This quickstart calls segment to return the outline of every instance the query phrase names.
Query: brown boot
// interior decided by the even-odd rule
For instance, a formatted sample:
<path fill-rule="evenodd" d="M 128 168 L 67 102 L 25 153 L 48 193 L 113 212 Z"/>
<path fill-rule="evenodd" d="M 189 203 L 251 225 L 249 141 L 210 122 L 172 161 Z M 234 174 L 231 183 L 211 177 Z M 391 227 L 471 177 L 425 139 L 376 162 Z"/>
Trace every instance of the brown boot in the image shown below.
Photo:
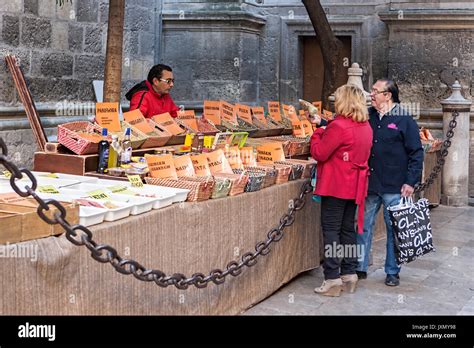
<path fill-rule="evenodd" d="M 357 274 L 349 274 L 347 275 L 342 275 L 341 277 L 343 284 L 343 290 L 353 293 L 355 292 L 357 281 L 358 283 L 358 278 Z"/>
<path fill-rule="evenodd" d="M 340 277 L 336 279 L 331 279 L 325 280 L 321 286 L 317 288 L 314 289 L 315 292 L 321 295 L 327 296 L 338 297 L 340 296 L 340 291 L 341 293 L 343 283 Z"/>

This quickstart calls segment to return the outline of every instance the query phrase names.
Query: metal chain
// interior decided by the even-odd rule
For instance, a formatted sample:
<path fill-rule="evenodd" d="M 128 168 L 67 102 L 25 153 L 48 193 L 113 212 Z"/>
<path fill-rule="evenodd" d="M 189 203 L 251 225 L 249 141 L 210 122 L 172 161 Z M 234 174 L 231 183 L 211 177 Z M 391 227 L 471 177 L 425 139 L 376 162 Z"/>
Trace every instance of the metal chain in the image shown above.
<path fill-rule="evenodd" d="M 454 129 L 456 128 L 457 124 L 456 118 L 459 116 L 459 112 L 455 110 L 452 113 L 452 118 L 449 124 L 448 130 L 446 134 L 446 137 L 441 147 L 440 154 L 437 159 L 437 163 L 428 177 L 424 183 L 419 184 L 415 187 L 414 192 L 417 193 L 424 191 L 426 189 L 432 184 L 439 174 L 442 168 L 445 163 L 445 159 L 448 154 L 448 149 L 451 145 L 451 140 L 454 135 Z"/>
<path fill-rule="evenodd" d="M 60 224 L 66 232 L 66 238 L 76 246 L 85 246 L 91 253 L 91 257 L 100 263 L 110 263 L 118 273 L 127 275 L 131 274 L 139 280 L 147 282 L 154 282 L 159 286 L 164 288 L 173 285 L 179 289 L 184 290 L 193 285 L 198 288 L 205 288 L 210 281 L 218 285 L 225 282 L 225 277 L 229 275 L 236 277 L 242 272 L 244 266 L 251 267 L 255 265 L 258 257 L 267 255 L 270 251 L 271 244 L 279 241 L 283 236 L 284 229 L 294 223 L 296 211 L 303 209 L 305 202 L 305 195 L 313 191 L 309 180 L 302 185 L 298 198 L 292 201 L 287 212 L 280 220 L 278 227 L 271 229 L 267 234 L 267 239 L 256 244 L 254 252 L 248 252 L 242 255 L 239 262 L 233 260 L 228 263 L 225 270 L 217 269 L 211 270 L 207 276 L 201 273 L 195 273 L 188 277 L 179 273 L 168 275 L 159 270 L 148 269 L 134 260 L 123 259 L 112 246 L 105 244 L 97 244 L 93 239 L 93 234 L 87 227 L 80 225 L 71 225 L 66 219 L 66 210 L 59 202 L 53 199 L 42 199 L 36 194 L 37 182 L 33 174 L 27 169 L 18 169 L 16 165 L 7 158 L 7 148 L 2 138 L 0 138 L 0 163 L 12 173 L 10 183 L 14 191 L 22 197 L 32 196 L 39 204 L 37 211 L 38 215 L 49 224 Z M 22 178 L 24 173 L 31 181 L 31 186 L 24 186 L 24 192 L 17 185 L 16 180 Z M 44 211 L 49 211 L 52 207 L 56 208 L 52 219 L 46 216 Z"/>
<path fill-rule="evenodd" d="M 105 244 L 97 244 L 93 239 L 93 234 L 87 227 L 80 225 L 71 225 L 66 219 L 66 210 L 59 202 L 53 199 L 44 200 L 36 194 L 37 182 L 33 174 L 27 169 L 20 169 L 7 158 L 8 154 L 7 148 L 2 138 L 0 138 L 0 162 L 11 174 L 10 183 L 14 191 L 22 197 L 32 196 L 39 204 L 37 212 L 42 219 L 49 224 L 60 224 L 65 230 L 67 239 L 76 246 L 85 246 L 91 253 L 92 258 L 101 263 L 110 263 L 118 273 L 127 275 L 131 274 L 139 280 L 147 282 L 154 282 L 159 286 L 164 288 L 173 285 L 177 288 L 184 290 L 193 285 L 198 288 L 205 288 L 210 281 L 217 285 L 224 283 L 226 276 L 230 275 L 235 277 L 241 274 L 244 266 L 251 267 L 255 265 L 258 257 L 267 255 L 270 251 L 271 244 L 282 239 L 285 228 L 292 225 L 295 220 L 295 213 L 303 208 L 305 204 L 304 196 L 313 190 L 308 180 L 301 187 L 299 197 L 291 201 L 288 211 L 280 220 L 278 227 L 271 229 L 267 234 L 267 239 L 256 244 L 254 252 L 248 252 L 242 255 L 240 262 L 230 261 L 227 265 L 225 270 L 217 269 L 211 270 L 207 276 L 201 273 L 195 273 L 189 277 L 179 273 L 168 275 L 159 270 L 147 269 L 135 260 L 123 259 L 112 246 Z M 415 187 L 415 192 L 421 192 L 433 183 L 445 163 L 445 158 L 448 154 L 448 149 L 451 145 L 451 139 L 454 135 L 454 130 L 457 125 L 456 119 L 459 115 L 458 111 L 453 111 L 451 121 L 436 164 L 425 183 L 420 184 Z M 22 178 L 24 173 L 31 181 L 31 186 L 24 186 L 24 192 L 16 185 L 16 180 Z M 57 208 L 52 219 L 46 216 L 44 212 L 49 211 L 52 207 Z"/>

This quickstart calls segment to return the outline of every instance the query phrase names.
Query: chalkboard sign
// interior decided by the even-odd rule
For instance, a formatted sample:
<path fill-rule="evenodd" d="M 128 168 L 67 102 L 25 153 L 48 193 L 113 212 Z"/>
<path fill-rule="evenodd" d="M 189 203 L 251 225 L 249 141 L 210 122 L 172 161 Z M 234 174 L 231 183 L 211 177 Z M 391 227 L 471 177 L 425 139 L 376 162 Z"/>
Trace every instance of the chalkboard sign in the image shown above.
<path fill-rule="evenodd" d="M 423 255 L 435 250 L 433 243 L 428 200 L 423 198 L 414 203 L 397 205 L 388 208 L 394 236 L 398 264 L 405 264 L 413 261 Z"/>

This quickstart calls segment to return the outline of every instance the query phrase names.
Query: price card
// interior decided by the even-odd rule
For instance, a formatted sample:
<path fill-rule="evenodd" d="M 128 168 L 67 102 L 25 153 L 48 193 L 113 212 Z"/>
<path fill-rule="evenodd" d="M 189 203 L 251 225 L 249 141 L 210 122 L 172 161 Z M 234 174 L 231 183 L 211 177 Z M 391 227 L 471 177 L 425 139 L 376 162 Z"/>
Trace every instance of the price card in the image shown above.
<path fill-rule="evenodd" d="M 142 188 L 144 187 L 143 182 L 140 176 L 138 175 L 127 175 L 127 177 L 132 186 L 133 187 Z"/>
<path fill-rule="evenodd" d="M 38 186 L 38 191 L 42 193 L 58 194 L 60 193 L 54 186 L 50 185 L 41 185 L 43 186 Z"/>
<path fill-rule="evenodd" d="M 149 124 L 139 109 L 135 109 L 135 110 L 130 111 L 123 114 L 125 121 L 131 125 L 131 126 L 136 128 L 144 133 L 150 133 L 154 131 L 153 127 Z"/>
<path fill-rule="evenodd" d="M 269 101 L 268 103 L 268 107 L 269 115 L 274 121 L 279 122 L 282 120 L 281 115 L 280 107 L 280 103 L 279 102 Z"/>
<path fill-rule="evenodd" d="M 205 100 L 204 103 L 203 110 L 203 114 L 204 118 L 209 120 L 210 121 L 215 125 L 219 125 L 221 124 L 220 113 L 220 102 L 218 101 L 213 101 Z"/>
<path fill-rule="evenodd" d="M 285 159 L 283 148 L 281 143 L 274 142 L 276 143 L 270 143 L 263 145 L 257 147 L 257 161 L 263 163 L 272 163 L 276 161 L 284 161 Z"/>
<path fill-rule="evenodd" d="M 305 137 L 305 134 L 303 126 L 300 120 L 291 120 L 291 122 L 293 130 L 293 135 L 296 137 Z"/>
<path fill-rule="evenodd" d="M 204 140 L 203 145 L 206 149 L 207 148 L 211 149 L 213 145 L 215 137 L 216 136 L 204 136 Z"/>
<path fill-rule="evenodd" d="M 305 136 L 311 136 L 313 133 L 312 125 L 311 124 L 307 119 L 304 119 L 301 121 L 300 122 L 303 128 Z"/>
<path fill-rule="evenodd" d="M 177 112 L 177 117 L 184 123 L 193 130 L 197 132 L 198 128 L 197 121 L 195 117 L 195 111 L 193 110 L 183 110 Z"/>
<path fill-rule="evenodd" d="M 177 135 L 181 134 L 185 132 L 176 122 L 171 116 L 168 112 L 166 113 L 165 113 L 153 116 L 152 119 L 155 122 L 165 130 L 173 135 Z"/>
<path fill-rule="evenodd" d="M 127 186 L 119 185 L 116 186 L 111 186 L 107 188 L 109 190 L 113 193 L 123 194 L 132 195 L 136 195 L 135 192 L 129 190 L 129 189 Z"/>
<path fill-rule="evenodd" d="M 187 133 L 185 137 L 184 146 L 191 147 L 193 141 L 194 135 L 195 134 L 191 134 Z"/>
<path fill-rule="evenodd" d="M 282 104 L 283 112 L 285 116 L 291 120 L 299 120 L 299 119 L 296 113 L 296 110 L 293 105 Z"/>
<path fill-rule="evenodd" d="M 185 156 L 181 156 L 173 158 L 174 164 L 176 171 L 178 177 L 194 177 L 195 173 L 192 161 L 190 156 L 188 155 L 183 155 Z"/>
<path fill-rule="evenodd" d="M 54 178 L 56 179 L 60 177 L 55 173 L 47 173 L 49 174 L 45 174 L 41 175 L 43 177 Z"/>
<path fill-rule="evenodd" d="M 101 190 L 96 190 L 88 192 L 87 193 L 88 197 L 95 199 L 102 200 L 106 199 L 110 199 L 110 197 L 105 191 Z"/>
<path fill-rule="evenodd" d="M 238 104 L 236 105 L 237 109 L 237 116 L 239 117 L 248 123 L 253 124 L 251 112 L 251 110 L 249 106 L 241 104 Z"/>
<path fill-rule="evenodd" d="M 109 132 L 118 132 L 122 131 L 119 119 L 119 113 L 118 109 L 120 104 L 116 103 L 96 103 L 96 120 L 97 124 L 104 128 L 107 128 Z"/>
<path fill-rule="evenodd" d="M 259 121 L 263 123 L 265 125 L 267 125 L 267 121 L 264 114 L 264 108 L 262 107 L 253 107 L 251 108 L 253 116 Z"/>
<path fill-rule="evenodd" d="M 162 178 L 166 179 L 169 178 L 177 180 L 178 179 L 175 167 L 174 166 L 173 156 L 170 154 L 166 154 L 164 155 L 154 155 L 146 156 L 148 166 L 151 177 L 156 178 Z"/>
<path fill-rule="evenodd" d="M 224 101 L 221 101 L 220 108 L 220 115 L 221 119 L 223 119 L 229 122 L 234 125 L 238 125 L 237 116 L 237 108 L 232 104 L 228 103 Z"/>

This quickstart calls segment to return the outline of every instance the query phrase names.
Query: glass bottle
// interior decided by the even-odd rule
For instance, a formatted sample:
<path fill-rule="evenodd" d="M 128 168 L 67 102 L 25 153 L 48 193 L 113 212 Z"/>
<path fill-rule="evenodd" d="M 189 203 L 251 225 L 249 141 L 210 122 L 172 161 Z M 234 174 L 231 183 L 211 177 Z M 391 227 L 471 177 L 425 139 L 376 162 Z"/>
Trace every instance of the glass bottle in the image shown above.
<path fill-rule="evenodd" d="M 109 143 L 107 140 L 107 128 L 103 128 L 102 131 L 102 135 L 103 139 L 99 142 L 98 157 L 99 155 L 98 161 L 98 165 L 97 172 L 101 174 L 104 174 L 108 167 L 109 153 Z"/>

